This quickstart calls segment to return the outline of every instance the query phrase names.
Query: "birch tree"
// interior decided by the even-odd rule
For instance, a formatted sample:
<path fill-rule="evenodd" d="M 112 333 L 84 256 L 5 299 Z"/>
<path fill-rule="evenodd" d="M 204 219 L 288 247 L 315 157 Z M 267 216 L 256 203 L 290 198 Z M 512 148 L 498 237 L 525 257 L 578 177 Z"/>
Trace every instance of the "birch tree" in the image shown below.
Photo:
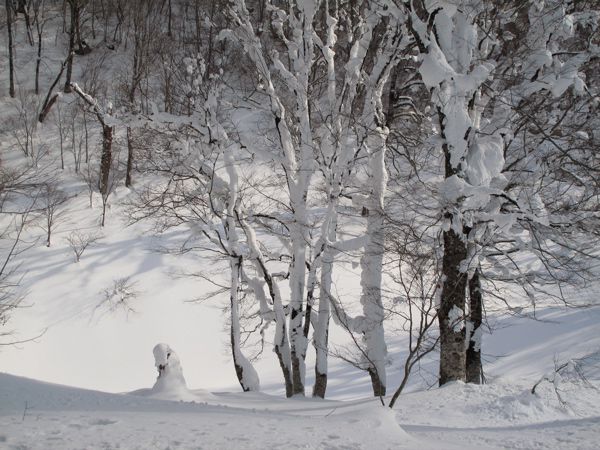
<path fill-rule="evenodd" d="M 369 208 L 361 267 L 363 316 L 353 321 L 353 332 L 361 334 L 366 350 L 365 368 L 371 375 L 375 396 L 385 392 L 385 369 L 386 353 L 383 332 L 383 309 L 380 292 L 383 249 L 383 197 L 386 183 L 385 158 L 386 127 L 381 102 L 382 93 L 390 71 L 401 48 L 401 35 L 397 23 L 391 24 L 383 7 L 367 2 L 361 6 L 362 18 L 357 20 L 355 33 L 340 33 L 338 4 L 326 2 L 297 2 L 284 9 L 270 5 L 275 50 L 266 51 L 243 1 L 232 3 L 231 15 L 235 24 L 230 35 L 243 46 L 259 76 L 260 87 L 268 101 L 279 150 L 273 160 L 282 168 L 291 216 L 284 223 L 288 227 L 291 258 L 289 274 L 290 300 L 289 338 L 293 394 L 304 394 L 305 360 L 310 323 L 315 322 L 314 343 L 317 355 L 315 396 L 324 396 L 326 381 L 326 356 L 331 294 L 331 274 L 336 250 L 337 208 L 346 188 L 346 179 L 353 173 L 358 154 L 369 159 L 367 195 L 362 197 L 362 207 Z M 310 211 L 308 201 L 317 180 L 324 180 L 326 199 L 319 229 L 309 226 Z M 322 74 L 324 98 L 314 95 L 316 74 Z M 319 312 L 314 307 L 315 289 L 320 283 Z M 348 53 L 339 50 L 349 42 L 351 47 Z M 280 57 L 280 46 L 285 55 Z"/>

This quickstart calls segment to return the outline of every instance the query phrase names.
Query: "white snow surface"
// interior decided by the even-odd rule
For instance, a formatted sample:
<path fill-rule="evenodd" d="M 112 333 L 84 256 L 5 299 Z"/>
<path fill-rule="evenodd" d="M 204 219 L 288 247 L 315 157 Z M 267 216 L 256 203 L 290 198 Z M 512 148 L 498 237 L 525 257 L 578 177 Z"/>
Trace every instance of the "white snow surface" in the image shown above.
<path fill-rule="evenodd" d="M 443 388 L 406 394 L 394 411 L 379 405 L 377 400 L 365 399 L 346 402 L 295 398 L 288 400 L 259 393 L 218 393 L 207 396 L 204 391 L 192 391 L 193 401 L 166 401 L 130 394 L 111 394 L 56 385 L 0 373 L 0 448 L 23 449 L 76 449 L 80 448 L 129 449 L 166 448 L 197 449 L 243 448 L 252 449 L 307 448 L 322 449 L 493 449 L 508 448 L 521 449 L 544 448 L 595 449 L 600 435 L 600 418 L 597 405 L 598 395 L 593 399 L 580 392 L 570 398 L 577 401 L 578 412 L 569 412 L 557 402 L 550 384 L 543 385 L 535 396 L 519 382 L 499 382 L 481 386 L 454 383 Z"/>
<path fill-rule="evenodd" d="M 416 448 L 420 444 L 404 432 L 397 423 L 393 412 L 379 406 L 372 400 L 345 404 L 331 401 L 293 400 L 287 401 L 262 394 L 220 394 L 208 404 L 202 392 L 193 402 L 164 401 L 125 394 L 110 394 L 49 384 L 0 373 L 0 448 L 43 449 L 99 448 L 108 449 L 142 449 L 155 448 L 210 449 L 233 448 L 264 449 L 300 448 L 357 449 L 365 448 L 398 449 Z"/>

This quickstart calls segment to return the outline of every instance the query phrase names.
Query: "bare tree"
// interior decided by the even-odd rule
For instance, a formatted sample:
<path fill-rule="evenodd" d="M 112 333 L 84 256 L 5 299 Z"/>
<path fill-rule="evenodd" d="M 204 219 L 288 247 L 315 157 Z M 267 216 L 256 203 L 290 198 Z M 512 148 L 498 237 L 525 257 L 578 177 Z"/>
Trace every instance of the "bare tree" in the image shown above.
<path fill-rule="evenodd" d="M 30 157 L 35 163 L 37 156 L 35 141 L 37 125 L 36 112 L 39 107 L 37 96 L 27 93 L 25 89 L 19 88 L 17 100 L 13 104 L 17 115 L 12 133 L 16 140 L 24 155 Z"/>
<path fill-rule="evenodd" d="M 21 254 L 33 246 L 35 242 L 26 242 L 23 238 L 23 234 L 30 225 L 32 212 L 34 211 L 37 200 L 38 176 L 29 168 L 8 169 L 3 167 L 0 170 L 0 215 L 6 219 L 6 226 L 0 232 L 0 345 L 9 345 L 15 343 L 15 340 L 10 338 L 11 332 L 4 329 L 9 321 L 11 312 L 21 304 L 25 294 L 21 289 L 21 283 L 23 275 L 20 270 L 20 265 L 15 259 Z M 18 197 L 22 202 L 21 208 L 7 210 L 4 205 L 8 197 L 14 198 Z"/>
<path fill-rule="evenodd" d="M 55 122 L 58 133 L 59 140 L 60 154 L 61 170 L 65 170 L 65 160 L 64 156 L 65 148 L 67 142 L 69 130 L 66 123 L 65 116 L 61 107 L 60 103 L 58 103 L 54 114 L 55 118 Z"/>
<path fill-rule="evenodd" d="M 389 310 L 391 318 L 390 325 L 395 328 L 408 339 L 400 384 L 395 390 L 389 403 L 389 407 L 393 408 L 408 382 L 414 368 L 425 357 L 436 349 L 439 342 L 439 333 L 436 328 L 437 314 L 436 300 L 439 296 L 441 281 L 440 265 L 434 247 L 440 244 L 436 239 L 430 239 L 427 230 L 418 229 L 409 223 L 401 224 L 395 223 L 389 237 L 388 252 L 389 264 L 394 270 L 388 269 L 388 274 L 393 281 L 393 300 Z"/>
<path fill-rule="evenodd" d="M 76 230 L 71 232 L 67 239 L 67 241 L 75 256 L 75 262 L 79 262 L 83 254 L 87 248 L 97 242 L 102 236 L 96 233 L 84 233 L 80 230 Z"/>
<path fill-rule="evenodd" d="M 95 308 L 93 314 L 100 311 L 102 315 L 116 313 L 118 310 L 124 312 L 126 316 L 136 312 L 131 303 L 141 294 L 136 288 L 137 282 L 131 280 L 131 277 L 123 277 L 113 280 L 112 285 L 102 290 L 101 295 L 102 298 Z"/>
<path fill-rule="evenodd" d="M 93 203 L 94 194 L 98 191 L 98 174 L 97 170 L 93 166 L 98 163 L 94 159 L 90 159 L 90 161 L 84 163 L 82 170 L 80 170 L 79 175 L 82 180 L 86 185 L 89 201 L 89 208 L 93 208 L 94 204 Z"/>
<path fill-rule="evenodd" d="M 51 181 L 46 183 L 42 188 L 42 192 L 38 198 L 42 203 L 41 208 L 43 212 L 43 223 L 42 228 L 45 232 L 46 236 L 46 246 L 51 247 L 51 241 L 52 233 L 56 227 L 62 220 L 65 212 L 62 208 L 69 198 L 66 193 L 59 188 L 57 183 Z"/>

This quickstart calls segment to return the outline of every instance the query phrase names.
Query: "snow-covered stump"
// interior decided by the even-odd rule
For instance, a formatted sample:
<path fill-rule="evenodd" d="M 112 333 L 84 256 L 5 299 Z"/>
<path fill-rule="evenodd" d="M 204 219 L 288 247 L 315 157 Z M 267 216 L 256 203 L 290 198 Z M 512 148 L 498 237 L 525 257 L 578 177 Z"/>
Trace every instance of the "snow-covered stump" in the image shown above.
<path fill-rule="evenodd" d="M 183 373 L 178 355 L 166 344 L 160 343 L 154 347 L 153 352 L 155 360 L 155 366 L 158 371 L 158 377 L 152 389 L 152 393 L 176 397 L 187 396 L 189 393 Z"/>

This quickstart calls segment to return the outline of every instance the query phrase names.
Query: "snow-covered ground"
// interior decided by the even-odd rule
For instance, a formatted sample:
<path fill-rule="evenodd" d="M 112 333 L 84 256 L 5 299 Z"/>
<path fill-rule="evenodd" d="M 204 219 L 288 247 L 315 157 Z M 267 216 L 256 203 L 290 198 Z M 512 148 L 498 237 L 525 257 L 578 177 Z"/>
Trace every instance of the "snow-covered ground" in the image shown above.
<path fill-rule="evenodd" d="M 485 355 L 488 384 L 482 386 L 454 384 L 441 388 L 423 389 L 435 376 L 436 360 L 426 361 L 392 411 L 369 396 L 369 383 L 365 375 L 337 360 L 330 370 L 329 400 L 284 399 L 278 371 L 268 353 L 258 365 L 264 393 L 241 393 L 235 382 L 232 365 L 221 344 L 203 340 L 203 333 L 219 333 L 220 313 L 208 304 L 194 305 L 173 301 L 161 308 L 157 298 L 156 305 L 140 304 L 140 311 L 128 319 L 110 314 L 99 320 L 90 320 L 89 312 L 74 315 L 56 306 L 58 319 L 38 341 L 3 349 L 0 365 L 4 371 L 92 387 L 95 383 L 115 392 L 136 390 L 130 394 L 105 393 L 46 383 L 0 373 L 0 449 L 73 449 L 78 448 L 135 449 L 301 448 L 346 449 L 398 448 L 465 449 L 507 448 L 595 449 L 600 439 L 600 357 L 591 358 L 584 364 L 588 383 L 574 377 L 565 377 L 556 383 L 564 403 L 560 402 L 552 383 L 544 380 L 533 395 L 530 388 L 546 373 L 552 377 L 555 362 L 589 354 L 600 347 L 600 308 L 567 310 L 557 307 L 538 312 L 539 321 L 506 317 L 497 319 L 495 333 L 485 336 Z M 173 344 L 180 357 L 184 375 L 190 389 L 159 392 L 151 390 L 156 378 L 150 338 L 185 344 L 184 334 L 191 341 L 183 352 Z M 390 350 L 394 360 L 390 376 L 392 387 L 399 381 L 399 367 L 403 353 L 403 340 L 400 335 Z M 35 304 L 15 315 L 16 325 L 25 326 L 40 309 Z M 194 317 L 177 323 L 187 314 Z M 161 332 L 151 331 L 162 323 Z M 149 334 L 142 339 L 135 336 L 139 333 Z M 48 301 L 59 301 L 51 295 Z"/>
<path fill-rule="evenodd" d="M 600 436 L 600 419 L 596 398 L 581 396 L 577 414 L 570 412 L 559 405 L 551 388 L 533 396 L 527 388 L 517 383 L 494 383 L 482 386 L 456 384 L 429 391 L 405 394 L 395 412 L 383 407 L 374 399 L 343 401 L 303 399 L 284 399 L 260 393 L 223 393 L 193 392 L 196 401 L 166 401 L 130 394 L 111 394 L 50 384 L 0 373 L 0 448 L 21 449 L 118 449 L 201 449 L 241 448 L 258 449 L 301 448 L 336 449 L 460 449 L 509 448 L 596 449 Z"/>
<path fill-rule="evenodd" d="M 8 448 L 54 449 L 77 448 L 135 449 L 166 448 L 200 449 L 235 448 L 277 449 L 286 448 L 318 448 L 341 449 L 364 448 L 415 448 L 418 442 L 403 431 L 396 422 L 392 412 L 380 407 L 373 401 L 346 403 L 330 401 L 314 401 L 310 399 L 285 401 L 262 394 L 234 395 L 211 395 L 204 392 L 197 394 L 197 402 L 174 402 L 143 398 L 139 396 L 110 394 L 48 384 L 2 374 L 0 378 L 0 446 Z"/>

